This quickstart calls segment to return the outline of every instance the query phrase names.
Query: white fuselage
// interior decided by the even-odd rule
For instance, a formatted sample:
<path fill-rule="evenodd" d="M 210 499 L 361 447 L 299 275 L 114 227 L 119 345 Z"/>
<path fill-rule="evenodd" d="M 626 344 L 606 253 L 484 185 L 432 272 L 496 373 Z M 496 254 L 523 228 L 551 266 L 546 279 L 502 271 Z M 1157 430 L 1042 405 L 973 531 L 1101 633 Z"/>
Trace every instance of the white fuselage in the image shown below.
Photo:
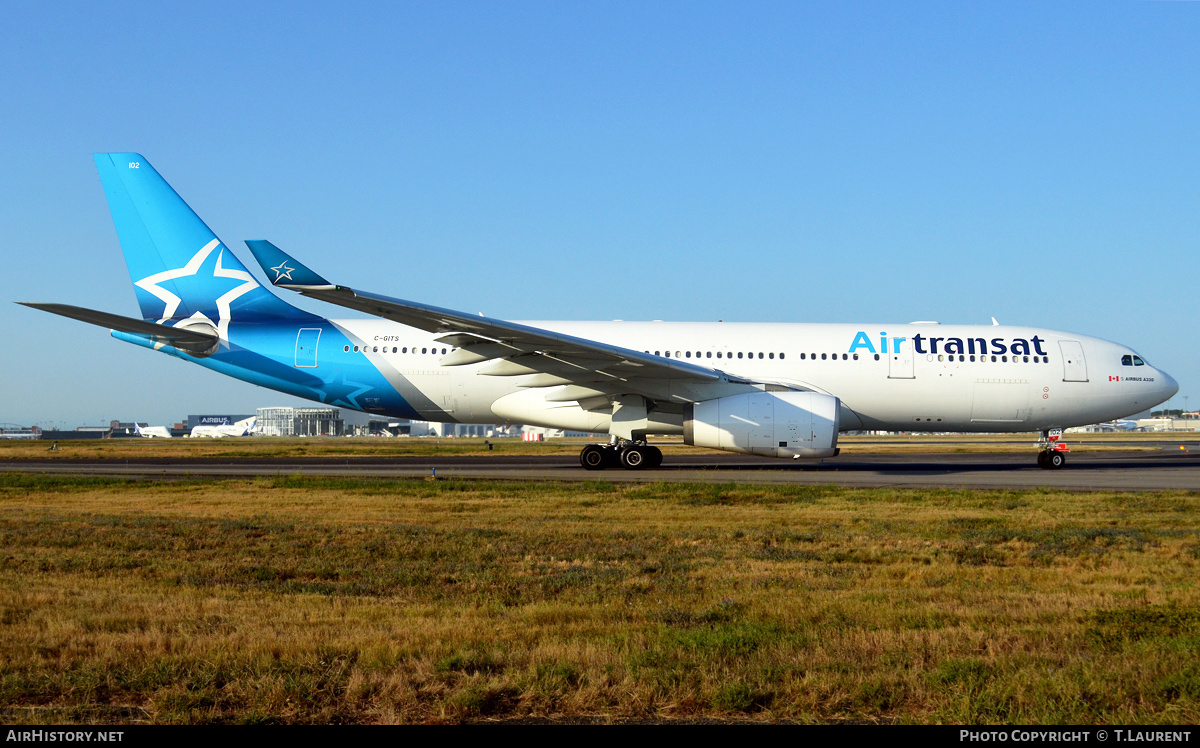
<path fill-rule="evenodd" d="M 923 324 L 881 325 L 757 323 L 558 322 L 535 321 L 523 324 L 709 367 L 734 376 L 832 395 L 842 400 L 841 430 L 886 430 L 1004 432 L 1054 429 L 1111 420 L 1142 411 L 1170 397 L 1178 388 L 1171 376 L 1146 364 L 1122 364 L 1136 355 L 1127 347 L 1100 339 L 1038 328 Z M 604 432 L 610 415 L 602 409 L 584 409 L 574 402 L 550 403 L 556 387 L 531 387 L 523 377 L 482 375 L 487 363 L 446 367 L 439 362 L 453 348 L 434 341 L 438 336 L 383 320 L 333 320 L 349 339 L 363 347 L 371 363 L 379 369 L 423 418 L 484 424 L 504 421 Z M 324 366 L 361 353 L 332 349 L 318 351 L 319 365 Z M 674 433 L 672 425 L 662 425 L 658 433 Z"/>

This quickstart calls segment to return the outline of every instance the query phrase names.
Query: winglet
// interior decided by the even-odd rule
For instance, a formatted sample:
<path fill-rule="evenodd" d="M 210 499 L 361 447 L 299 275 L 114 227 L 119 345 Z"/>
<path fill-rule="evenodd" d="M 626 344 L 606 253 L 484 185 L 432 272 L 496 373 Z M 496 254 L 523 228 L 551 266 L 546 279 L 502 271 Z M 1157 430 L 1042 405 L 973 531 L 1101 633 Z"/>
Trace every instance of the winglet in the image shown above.
<path fill-rule="evenodd" d="M 309 288 L 314 287 L 335 288 L 328 281 L 266 240 L 246 240 L 246 244 L 262 268 L 268 279 L 276 286 L 287 288 Z"/>

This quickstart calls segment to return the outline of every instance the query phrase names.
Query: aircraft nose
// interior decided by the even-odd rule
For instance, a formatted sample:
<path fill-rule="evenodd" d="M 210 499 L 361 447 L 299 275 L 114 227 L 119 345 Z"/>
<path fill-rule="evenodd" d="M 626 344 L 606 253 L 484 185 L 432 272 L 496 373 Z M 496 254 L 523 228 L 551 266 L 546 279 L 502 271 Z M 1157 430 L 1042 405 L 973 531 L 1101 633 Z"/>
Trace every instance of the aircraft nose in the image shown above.
<path fill-rule="evenodd" d="M 1179 390 L 1179 386 L 1176 380 L 1164 371 L 1158 370 L 1161 380 L 1161 396 L 1163 401 L 1170 400 Z"/>

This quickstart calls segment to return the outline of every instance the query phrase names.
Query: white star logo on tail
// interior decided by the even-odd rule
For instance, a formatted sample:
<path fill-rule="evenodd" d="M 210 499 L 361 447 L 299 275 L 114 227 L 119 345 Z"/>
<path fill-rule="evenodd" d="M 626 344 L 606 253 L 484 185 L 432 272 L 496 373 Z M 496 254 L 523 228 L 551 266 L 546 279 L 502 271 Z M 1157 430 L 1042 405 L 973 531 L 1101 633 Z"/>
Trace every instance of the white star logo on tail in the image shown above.
<path fill-rule="evenodd" d="M 269 268 L 276 273 L 276 277 L 273 281 L 277 284 L 283 279 L 293 280 L 290 273 L 296 268 L 291 268 L 287 266 L 286 260 L 278 266 Z"/>
<path fill-rule="evenodd" d="M 164 302 L 165 306 L 161 319 L 157 321 L 162 324 L 173 317 L 182 300 L 179 296 L 157 284 L 179 278 L 196 275 L 213 250 L 220 246 L 220 241 L 215 238 L 200 249 L 182 268 L 160 272 L 137 281 L 135 285 L 152 294 Z M 227 329 L 231 316 L 230 305 L 234 300 L 259 286 L 248 271 L 222 268 L 223 248 L 216 261 L 213 277 L 228 278 L 245 281 L 215 300 L 219 318 L 215 324 L 220 340 L 228 345 Z M 188 321 L 200 318 L 207 319 L 206 315 L 196 312 Z"/>

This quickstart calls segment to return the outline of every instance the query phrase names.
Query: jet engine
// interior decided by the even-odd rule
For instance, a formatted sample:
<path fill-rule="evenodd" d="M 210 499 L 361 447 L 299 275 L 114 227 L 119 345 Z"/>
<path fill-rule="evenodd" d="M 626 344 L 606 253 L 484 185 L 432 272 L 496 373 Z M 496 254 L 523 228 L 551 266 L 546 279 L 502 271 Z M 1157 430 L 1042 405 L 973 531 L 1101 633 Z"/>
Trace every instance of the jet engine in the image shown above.
<path fill-rule="evenodd" d="M 833 396 L 812 392 L 756 392 L 729 396 L 685 406 L 684 419 L 684 440 L 687 444 L 735 452 L 776 457 L 797 457 L 818 458 L 835 456 L 839 451 L 836 447 L 839 425 L 840 400 Z"/>

